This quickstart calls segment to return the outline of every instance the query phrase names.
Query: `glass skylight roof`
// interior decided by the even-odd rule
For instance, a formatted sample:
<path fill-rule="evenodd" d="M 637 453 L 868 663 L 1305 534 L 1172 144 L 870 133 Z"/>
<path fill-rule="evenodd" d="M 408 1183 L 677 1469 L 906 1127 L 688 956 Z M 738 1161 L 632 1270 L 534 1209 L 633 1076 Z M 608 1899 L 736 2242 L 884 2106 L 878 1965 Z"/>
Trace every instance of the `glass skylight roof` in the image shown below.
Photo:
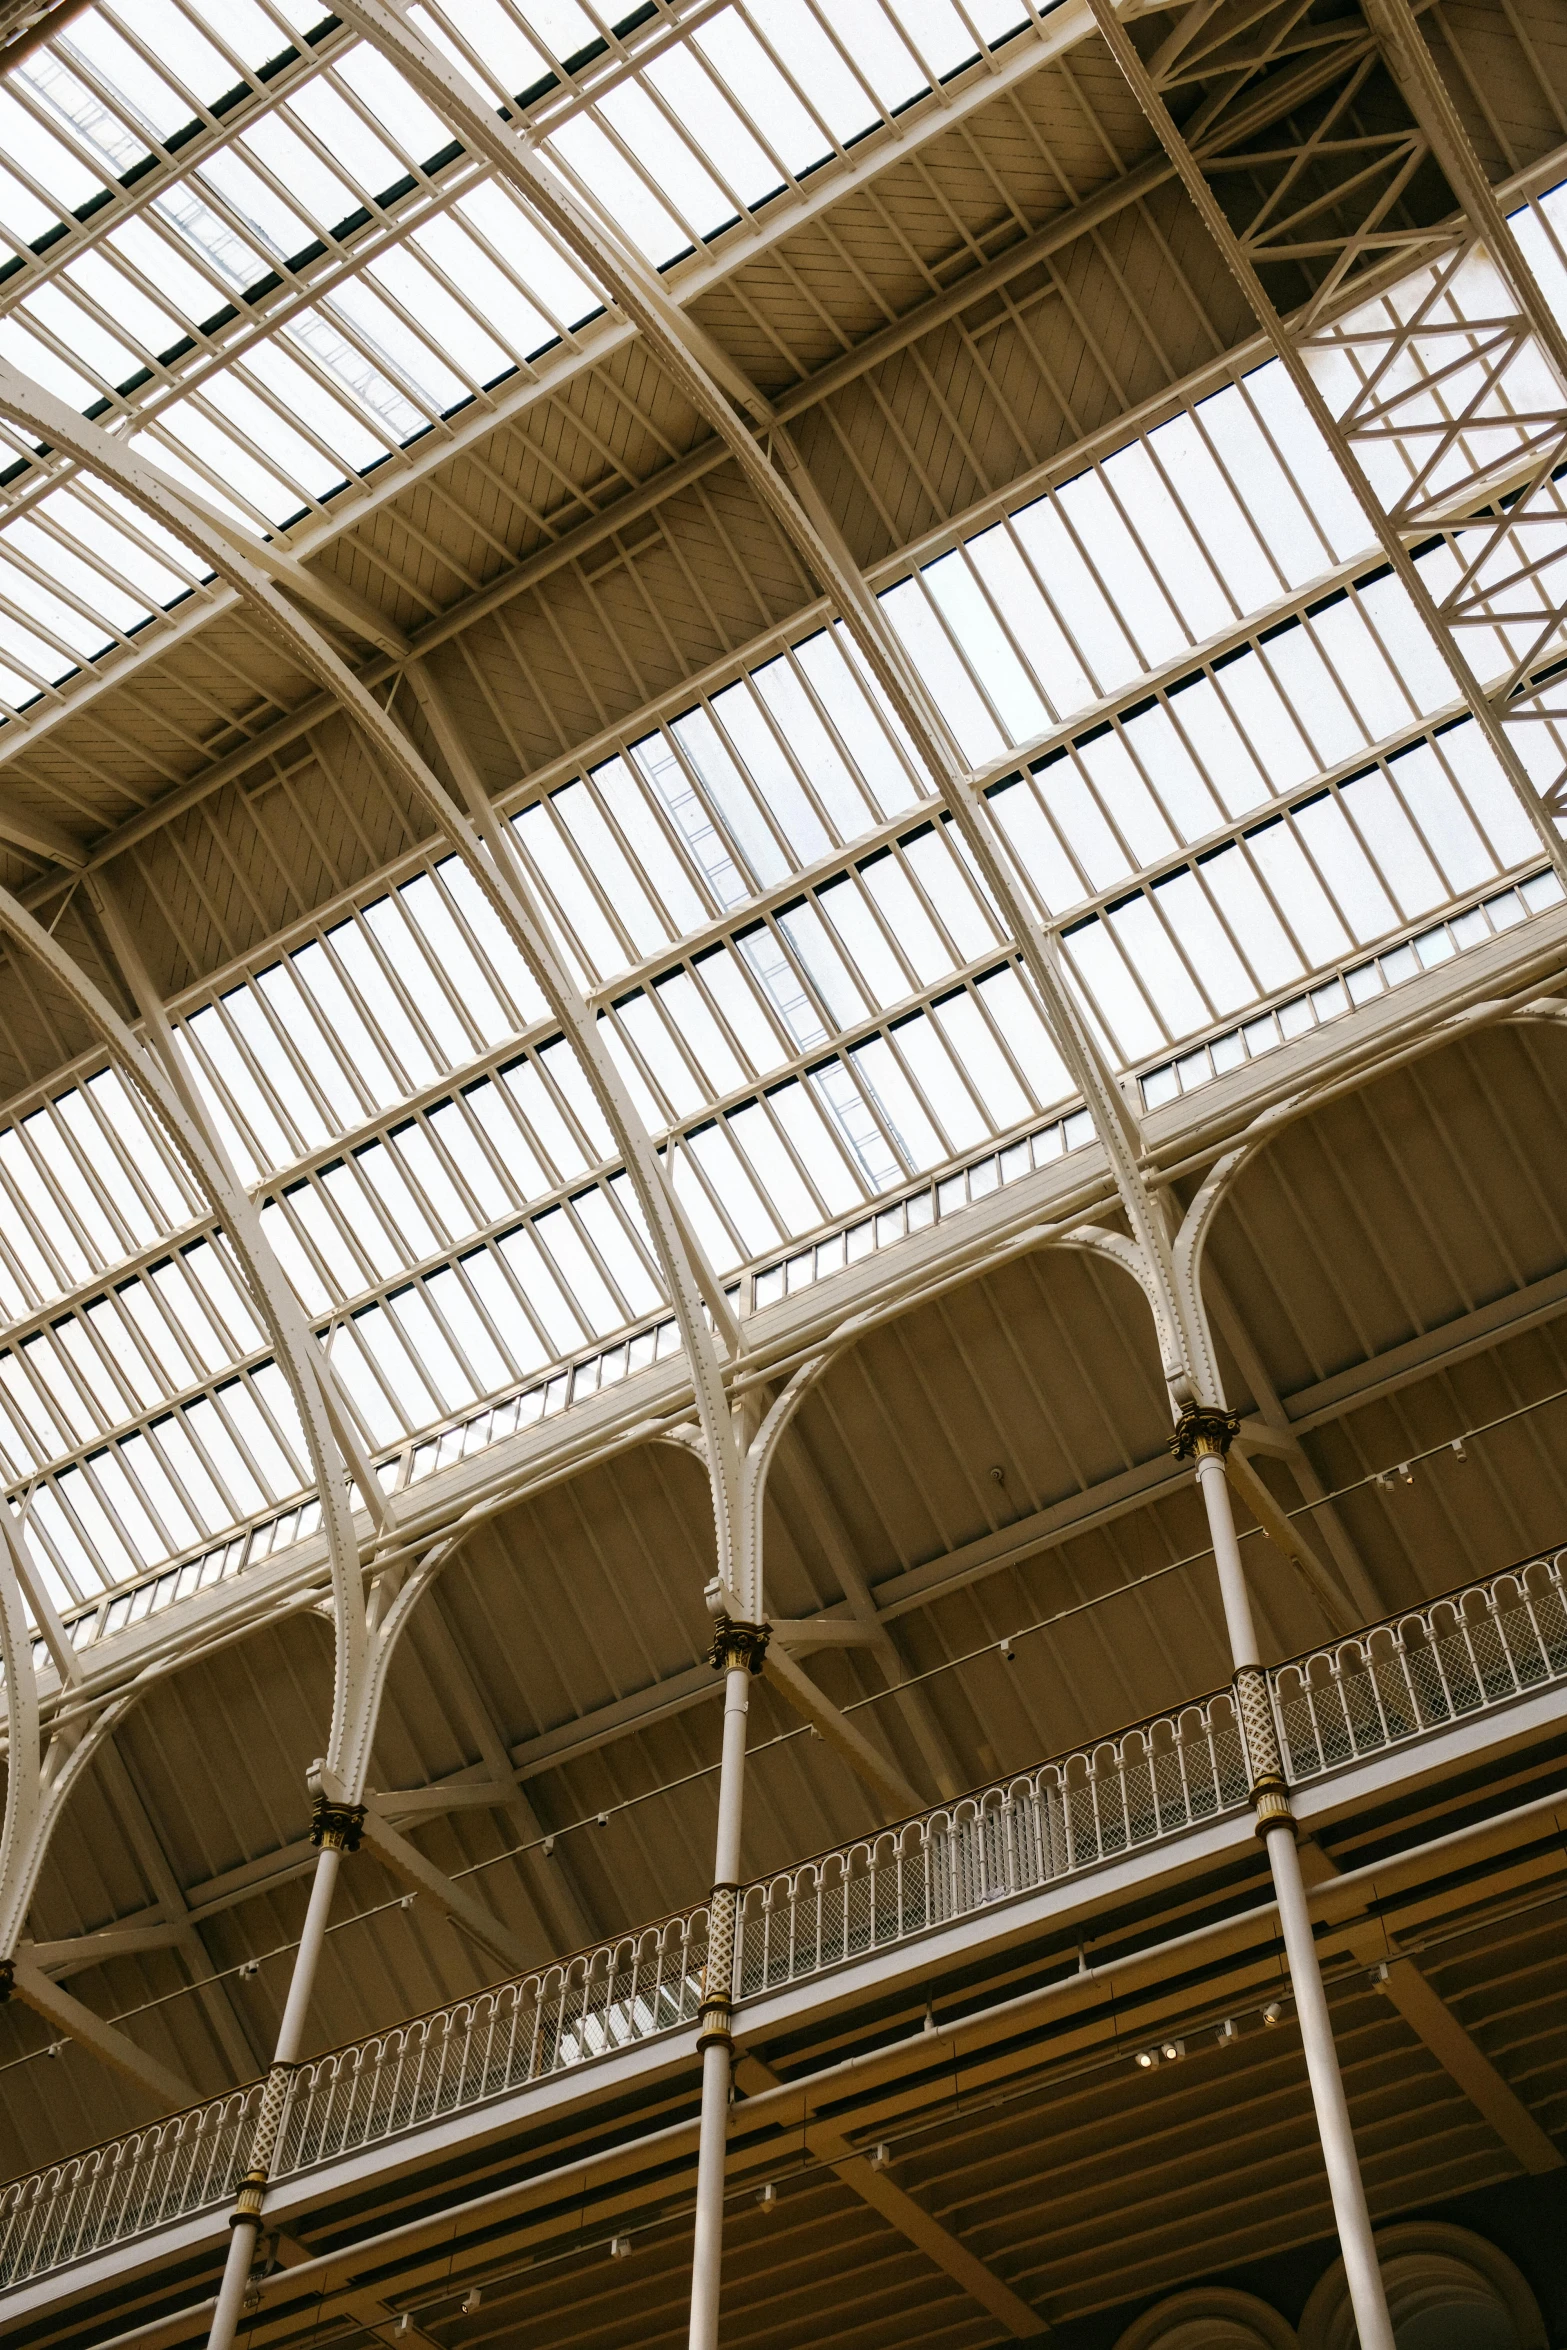
<path fill-rule="evenodd" d="M 1278 366 L 1274 365 L 1174 414 L 1067 481 L 1036 480 L 881 580 L 882 606 L 957 736 L 1112 1063 L 1174 1099 L 1172 1069 L 1236 1067 L 1249 1031 L 1403 954 L 1414 925 L 1453 944 L 1494 935 L 1540 843 Z M 1062 1128 L 1074 1101 L 1013 942 L 842 629 L 814 624 L 511 800 L 517 850 L 719 1277 L 799 1258 L 891 1201 Z M 387 66 L 314 8 L 232 0 L 105 0 L 10 76 L 0 100 L 1 353 L 260 531 L 320 511 L 354 480 L 573 339 L 602 296 Z M 531 979 L 458 861 L 431 850 L 174 1007 L 180 1049 L 378 1456 L 663 1316 L 655 1254 L 590 1093 Z M 78 1607 L 293 1501 L 306 1456 L 286 1387 L 190 1183 L 117 1076 L 52 1089 L 0 1133 L 0 1476 L 21 1504 L 60 1605 Z M 639 11 L 617 29 L 571 0 L 457 0 L 413 13 L 494 103 L 523 108 L 560 167 L 660 267 L 776 200 L 1030 19 L 1005 0 L 789 0 Z M 0 548 L 0 702 L 20 713 L 178 604 L 198 616 L 210 589 L 183 550 L 109 490 L 14 435 Z M 1444 331 L 1383 418 L 1390 497 L 1463 391 L 1453 333 L 1478 369 L 1496 290 L 1482 264 L 1445 287 Z M 1442 441 L 1449 490 L 1528 458 L 1538 386 L 1525 350 L 1482 426 Z M 1504 539 L 1494 573 L 1514 603 L 1466 614 L 1477 665 L 1494 676 L 1540 636 Z M 1367 405 L 1371 313 L 1317 360 L 1341 409 Z M 1445 542 L 1420 557 L 1439 592 L 1459 575 Z M 1553 265 L 1554 198 L 1528 229 Z"/>

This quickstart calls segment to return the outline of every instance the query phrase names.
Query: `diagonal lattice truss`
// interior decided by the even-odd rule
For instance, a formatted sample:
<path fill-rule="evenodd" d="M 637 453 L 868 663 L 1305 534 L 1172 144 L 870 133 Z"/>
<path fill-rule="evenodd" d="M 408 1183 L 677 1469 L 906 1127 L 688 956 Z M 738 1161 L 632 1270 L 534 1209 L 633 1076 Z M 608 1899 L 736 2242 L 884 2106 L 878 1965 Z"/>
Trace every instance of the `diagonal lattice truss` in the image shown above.
<path fill-rule="evenodd" d="M 1486 249 L 1485 226 L 1468 211 L 1461 171 L 1405 100 L 1373 23 L 1296 3 L 1219 9 L 1201 4 L 1179 11 L 1145 59 L 1241 243 L 1282 313 L 1370 492 L 1404 543 L 1422 554 L 1439 616 L 1478 676 L 1546 805 L 1559 816 L 1567 765 L 1560 655 L 1567 616 L 1567 428 L 1560 371 L 1519 299 L 1513 272 Z M 1534 196 L 1506 224 L 1538 291 L 1559 318 L 1567 271 L 1560 221 Z M 1288 139 L 1252 133 L 1246 120 L 1270 91 L 1285 98 Z M 1461 87 L 1463 69 L 1435 32 L 1435 66 Z"/>

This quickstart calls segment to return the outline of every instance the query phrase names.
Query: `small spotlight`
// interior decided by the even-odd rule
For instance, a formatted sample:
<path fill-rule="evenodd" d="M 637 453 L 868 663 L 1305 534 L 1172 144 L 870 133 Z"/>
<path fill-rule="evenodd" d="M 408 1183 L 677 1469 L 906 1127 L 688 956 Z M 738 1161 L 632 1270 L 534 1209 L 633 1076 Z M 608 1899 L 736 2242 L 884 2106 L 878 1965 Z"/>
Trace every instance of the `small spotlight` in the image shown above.
<path fill-rule="evenodd" d="M 395 2340 L 403 2339 L 409 2334 L 411 2327 L 411 2313 L 405 2311 L 396 2318 L 390 2328 L 390 2337 Z"/>
<path fill-rule="evenodd" d="M 1240 2036 L 1238 2028 L 1233 2019 L 1226 2019 L 1217 2026 L 1215 2037 L 1220 2049 L 1232 2047 L 1237 2044 Z"/>
<path fill-rule="evenodd" d="M 885 2142 L 876 2144 L 869 2157 L 869 2167 L 874 2171 L 880 2171 L 888 2167 L 892 2159 L 890 2147 Z"/>
<path fill-rule="evenodd" d="M 1010 1636 L 1001 1639 L 998 1645 L 999 1654 L 1006 1663 L 1011 1664 L 1016 1661 Z"/>
<path fill-rule="evenodd" d="M 475 2285 L 468 2289 L 461 2304 L 461 2314 L 474 2315 L 482 2305 L 482 2289 Z"/>
<path fill-rule="evenodd" d="M 1368 1983 L 1374 1989 L 1386 1992 L 1390 1981 L 1390 1966 L 1386 1960 L 1380 1960 L 1369 1970 Z"/>
<path fill-rule="evenodd" d="M 1162 2060 L 1167 2063 L 1173 2063 L 1183 2058 L 1185 2053 L 1184 2039 L 1171 2039 L 1161 2044 L 1160 2053 Z"/>
<path fill-rule="evenodd" d="M 1275 2026 L 1283 2019 L 1284 2011 L 1281 2001 L 1273 2000 L 1261 2012 L 1263 2022 L 1269 2026 Z"/>
<path fill-rule="evenodd" d="M 628 2235 L 617 2235 L 611 2239 L 609 2247 L 610 2258 L 617 2260 L 628 2258 L 632 2249 L 632 2238 Z"/>
<path fill-rule="evenodd" d="M 1138 2068 L 1144 2071 L 1150 2071 L 1156 2068 L 1160 2060 L 1157 2052 L 1153 2050 L 1143 2050 L 1138 2052 L 1134 2060 Z"/>
<path fill-rule="evenodd" d="M 609 1815 L 607 1811 L 601 1811 L 597 1816 L 597 1824 L 601 1829 L 606 1828 L 609 1823 Z"/>
<path fill-rule="evenodd" d="M 555 1850 L 556 1839 L 554 1835 L 550 1834 L 545 1837 L 542 1848 L 543 1857 L 552 1858 Z"/>
<path fill-rule="evenodd" d="M 258 1974 L 260 1964 L 259 1960 L 252 1958 L 240 1963 L 236 1971 L 239 1979 L 244 1980 L 251 1980 Z"/>
<path fill-rule="evenodd" d="M 1452 1441 L 1450 1449 L 1457 1460 L 1461 1462 L 1466 1462 L 1468 1458 L 1465 1442 L 1461 1437 Z"/>
<path fill-rule="evenodd" d="M 398 1905 L 401 1911 L 406 1912 L 412 1909 L 417 1897 L 416 1892 L 410 1891 L 400 1898 Z"/>
<path fill-rule="evenodd" d="M 766 2216 L 772 2216 L 776 2209 L 778 2199 L 776 2187 L 772 2182 L 767 2182 L 758 2192 L 756 2196 L 757 2205 Z"/>

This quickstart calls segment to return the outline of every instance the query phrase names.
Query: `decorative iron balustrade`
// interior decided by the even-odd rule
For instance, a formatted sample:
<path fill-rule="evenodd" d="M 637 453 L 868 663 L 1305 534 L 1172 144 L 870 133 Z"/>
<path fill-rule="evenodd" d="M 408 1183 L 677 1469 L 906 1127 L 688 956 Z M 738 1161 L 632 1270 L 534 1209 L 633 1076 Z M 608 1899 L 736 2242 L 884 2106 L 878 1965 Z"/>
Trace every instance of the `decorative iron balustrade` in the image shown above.
<path fill-rule="evenodd" d="M 1567 1555 L 1566 1551 L 1525 1563 L 1271 1670 L 1269 1678 L 1288 1778 L 1294 1785 L 1318 1778 L 1356 1759 L 1405 1743 L 1440 1727 L 1567 1678 Z"/>
<path fill-rule="evenodd" d="M 1244 1810 L 1250 1777 L 1231 1694 L 1226 1689 L 744 1888 L 737 1923 L 734 1996 L 743 2003 Z M 301 2064 L 289 2090 L 273 2179 L 299 2173 L 695 2022 L 701 1998 L 708 1912 L 705 1904 Z M 1296 1786 L 1567 1680 L 1567 1551 L 1519 1566 L 1269 1670 L 1268 1679 L 1289 1779 Z M 230 2201 L 246 2150 L 262 2084 L 256 2082 L 0 2188 L 0 2289 Z"/>

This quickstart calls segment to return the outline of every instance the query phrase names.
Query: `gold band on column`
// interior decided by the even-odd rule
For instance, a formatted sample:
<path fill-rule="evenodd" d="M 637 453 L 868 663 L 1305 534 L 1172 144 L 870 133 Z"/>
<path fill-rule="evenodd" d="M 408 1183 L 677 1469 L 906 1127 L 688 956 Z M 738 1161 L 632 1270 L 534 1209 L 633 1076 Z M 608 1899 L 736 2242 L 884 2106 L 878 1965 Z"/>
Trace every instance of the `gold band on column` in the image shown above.
<path fill-rule="evenodd" d="M 351 1853 L 359 1850 L 367 1808 L 363 1803 L 350 1804 L 333 1802 L 322 1793 L 315 1797 L 310 1833 L 311 1844 L 317 1848 Z"/>
<path fill-rule="evenodd" d="M 762 1672 L 770 1633 L 770 1625 L 735 1620 L 726 1615 L 718 1615 L 709 1660 L 716 1671 L 725 1671 L 744 1666 L 754 1677 Z"/>
<path fill-rule="evenodd" d="M 1179 1460 L 1208 1454 L 1227 1455 L 1240 1426 L 1241 1414 L 1214 1406 L 1188 1402 L 1182 1406 L 1174 1431 L 1168 1441 L 1168 1450 Z"/>

